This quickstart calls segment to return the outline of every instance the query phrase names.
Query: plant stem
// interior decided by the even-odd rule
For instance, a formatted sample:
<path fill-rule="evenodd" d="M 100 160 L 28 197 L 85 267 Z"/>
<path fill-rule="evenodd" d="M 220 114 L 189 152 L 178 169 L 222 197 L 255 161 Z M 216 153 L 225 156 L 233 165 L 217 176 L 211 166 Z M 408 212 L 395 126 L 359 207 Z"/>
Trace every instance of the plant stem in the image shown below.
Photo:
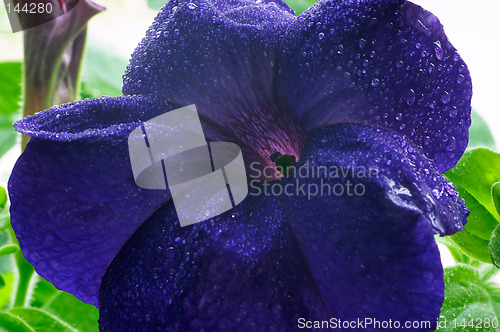
<path fill-rule="evenodd" d="M 34 268 L 24 257 L 20 249 L 14 254 L 14 258 L 18 271 L 18 281 L 16 293 L 14 301 L 14 307 L 22 307 L 26 305 L 27 300 L 27 294 L 29 294 L 30 281 L 34 274 Z M 19 244 L 12 228 L 10 228 L 10 233 L 13 243 Z"/>

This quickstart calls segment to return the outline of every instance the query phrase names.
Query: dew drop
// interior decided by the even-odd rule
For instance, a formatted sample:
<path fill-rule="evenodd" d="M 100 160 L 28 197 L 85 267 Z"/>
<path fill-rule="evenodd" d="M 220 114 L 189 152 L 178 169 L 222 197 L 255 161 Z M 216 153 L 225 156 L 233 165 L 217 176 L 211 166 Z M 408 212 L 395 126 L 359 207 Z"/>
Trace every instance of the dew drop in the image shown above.
<path fill-rule="evenodd" d="M 450 116 L 451 118 L 455 118 L 457 116 L 458 112 L 457 108 L 454 106 L 450 111 Z"/>
<path fill-rule="evenodd" d="M 396 62 L 396 67 L 398 68 L 402 68 L 404 64 L 402 60 L 400 60 Z"/>
<path fill-rule="evenodd" d="M 455 150 L 457 146 L 457 143 L 455 137 L 451 136 L 449 139 L 448 143 L 446 147 L 447 150 L 451 152 Z"/>
<path fill-rule="evenodd" d="M 444 104 L 448 104 L 450 102 L 451 98 L 448 92 L 445 91 L 441 98 L 442 103 Z"/>
<path fill-rule="evenodd" d="M 324 32 L 323 34 L 322 32 L 318 34 L 318 39 L 320 40 L 324 39 Z"/>
<path fill-rule="evenodd" d="M 440 41 L 436 41 L 435 44 L 434 51 L 437 59 L 439 60 L 443 60 L 444 54 Z"/>
<path fill-rule="evenodd" d="M 415 101 L 416 97 L 416 95 L 413 89 L 410 89 L 406 94 L 406 101 L 407 105 L 413 105 Z"/>
<path fill-rule="evenodd" d="M 465 78 L 465 76 L 461 74 L 460 73 L 457 77 L 457 83 L 461 83 L 464 82 Z"/>
<path fill-rule="evenodd" d="M 449 195 L 455 195 L 456 193 L 456 191 L 454 185 L 450 182 L 448 182 L 445 187 L 447 192 L 448 192 Z"/>
<path fill-rule="evenodd" d="M 193 3 L 188 3 L 187 6 L 188 9 L 193 10 L 197 8 L 197 5 Z"/>
<path fill-rule="evenodd" d="M 442 187 L 441 189 L 437 188 L 434 188 L 432 191 L 432 192 L 437 199 L 439 199 L 442 195 Z"/>
<path fill-rule="evenodd" d="M 371 83 L 372 86 L 374 87 L 378 86 L 380 82 L 379 79 L 375 78 L 374 78 Z"/>

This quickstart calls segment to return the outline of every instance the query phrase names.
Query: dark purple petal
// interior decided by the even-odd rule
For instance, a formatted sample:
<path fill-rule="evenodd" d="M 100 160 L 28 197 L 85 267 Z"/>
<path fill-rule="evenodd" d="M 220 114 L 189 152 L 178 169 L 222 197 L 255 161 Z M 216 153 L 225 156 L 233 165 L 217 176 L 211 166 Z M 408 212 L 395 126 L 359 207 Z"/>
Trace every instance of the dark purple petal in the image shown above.
<path fill-rule="evenodd" d="M 55 107 L 15 123 L 16 130 L 32 137 L 25 151 L 17 162 L 9 181 L 9 192 L 11 203 L 11 221 L 26 259 L 34 265 L 37 272 L 60 289 L 70 292 L 87 303 L 97 304 L 97 296 L 102 276 L 119 250 L 138 227 L 169 198 L 168 191 L 144 190 L 135 185 L 130 163 L 127 142 L 128 135 L 140 122 L 175 108 L 166 102 L 147 97 L 135 96 L 86 100 Z"/>
<path fill-rule="evenodd" d="M 286 331 L 296 330 L 299 317 L 306 317 L 327 320 L 329 316 L 306 265 L 277 199 L 273 197 L 249 197 L 244 202 L 225 214 L 191 226 L 179 227 L 173 205 L 169 203 L 156 212 L 134 235 L 114 260 L 104 277 L 100 292 L 100 331 Z"/>
<path fill-rule="evenodd" d="M 368 318 L 398 321 L 403 325 L 405 321 L 430 321 L 435 328 L 444 296 L 443 272 L 437 247 L 432 234 L 436 231 L 451 233 L 462 227 L 468 212 L 455 192 L 448 185 L 445 179 L 414 144 L 386 130 L 358 124 L 341 124 L 317 130 L 311 133 L 307 140 L 304 153 L 295 171 L 296 177 L 290 177 L 283 185 L 291 184 L 297 188 L 301 185 L 313 191 L 317 188 L 319 193 L 309 199 L 307 195 L 283 196 L 284 208 L 291 212 L 289 220 L 313 275 L 332 315 L 347 320 Z M 326 166 L 328 173 L 318 173 L 317 168 Z M 433 327 L 421 330 L 434 331 Z"/>
<path fill-rule="evenodd" d="M 332 0 L 321 2 L 302 14 L 289 28 L 283 41 L 283 51 L 279 54 L 276 87 L 278 102 L 295 113 L 303 123 L 306 131 L 336 123 L 367 123 L 388 128 L 405 136 L 424 149 L 425 154 L 436 162 L 437 168 L 442 172 L 454 166 L 461 156 L 467 145 L 470 122 L 471 80 L 467 67 L 444 33 L 442 25 L 435 16 L 410 2 L 378 0 L 368 1 L 348 1 Z"/>
<path fill-rule="evenodd" d="M 133 55 L 124 77 L 124 94 L 136 94 L 153 95 L 183 105 L 195 104 L 204 123 L 210 122 L 221 127 L 215 140 L 239 143 L 248 164 L 257 160 L 261 163 L 272 165 L 269 156 L 276 151 L 286 154 L 299 155 L 303 140 L 303 134 L 301 128 L 289 113 L 282 113 L 274 101 L 273 92 L 274 71 L 276 63 L 276 52 L 281 37 L 289 23 L 295 19 L 292 11 L 283 1 L 217 0 L 174 0 L 168 2 L 162 9 Z"/>

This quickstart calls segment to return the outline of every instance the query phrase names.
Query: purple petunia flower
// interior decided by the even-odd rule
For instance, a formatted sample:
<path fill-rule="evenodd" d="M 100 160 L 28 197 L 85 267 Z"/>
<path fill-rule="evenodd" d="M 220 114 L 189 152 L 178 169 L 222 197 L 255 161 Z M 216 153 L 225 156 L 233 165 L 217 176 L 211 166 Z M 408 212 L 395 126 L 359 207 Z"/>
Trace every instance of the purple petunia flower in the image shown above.
<path fill-rule="evenodd" d="M 161 11 L 133 55 L 124 77 L 123 97 L 92 99 L 58 106 L 15 123 L 16 130 L 32 137 L 15 167 L 9 182 L 12 222 L 25 256 L 41 276 L 86 302 L 99 305 L 101 331 L 285 331 L 298 329 L 304 321 L 393 321 L 409 330 L 434 331 L 444 296 L 443 270 L 433 234 L 448 235 L 463 229 L 468 212 L 442 173 L 455 165 L 467 146 L 472 88 L 468 69 L 445 35 L 436 16 L 406 1 L 322 1 L 297 17 L 281 0 L 170 0 Z M 260 174 L 265 167 L 276 167 L 271 157 L 275 152 L 297 158 L 296 169 L 376 167 L 378 176 L 360 177 L 353 173 L 335 177 L 316 177 L 292 171 L 279 185 L 327 186 L 346 185 L 348 181 L 363 185 L 363 195 L 250 195 L 231 211 L 198 224 L 180 228 L 168 190 L 144 190 L 135 185 L 127 147 L 127 137 L 139 124 L 165 112 L 191 104 L 197 105 L 205 134 L 210 141 L 234 142 L 240 146 L 250 176 L 275 182 L 277 177 Z M 367 330 L 386 330 L 369 324 Z M 274 182 L 261 182 L 258 189 Z"/>

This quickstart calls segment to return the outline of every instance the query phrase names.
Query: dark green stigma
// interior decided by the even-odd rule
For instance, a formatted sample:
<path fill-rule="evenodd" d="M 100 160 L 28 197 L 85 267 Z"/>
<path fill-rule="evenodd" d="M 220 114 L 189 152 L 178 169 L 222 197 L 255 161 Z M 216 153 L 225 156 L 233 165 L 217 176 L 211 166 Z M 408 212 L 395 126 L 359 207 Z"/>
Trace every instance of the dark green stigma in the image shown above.
<path fill-rule="evenodd" d="M 288 176 L 291 169 L 295 166 L 296 162 L 296 157 L 293 155 L 286 155 L 288 154 L 282 155 L 280 152 L 276 151 L 270 156 L 270 160 L 274 162 L 276 166 L 276 169 L 282 174 L 284 178 Z"/>

